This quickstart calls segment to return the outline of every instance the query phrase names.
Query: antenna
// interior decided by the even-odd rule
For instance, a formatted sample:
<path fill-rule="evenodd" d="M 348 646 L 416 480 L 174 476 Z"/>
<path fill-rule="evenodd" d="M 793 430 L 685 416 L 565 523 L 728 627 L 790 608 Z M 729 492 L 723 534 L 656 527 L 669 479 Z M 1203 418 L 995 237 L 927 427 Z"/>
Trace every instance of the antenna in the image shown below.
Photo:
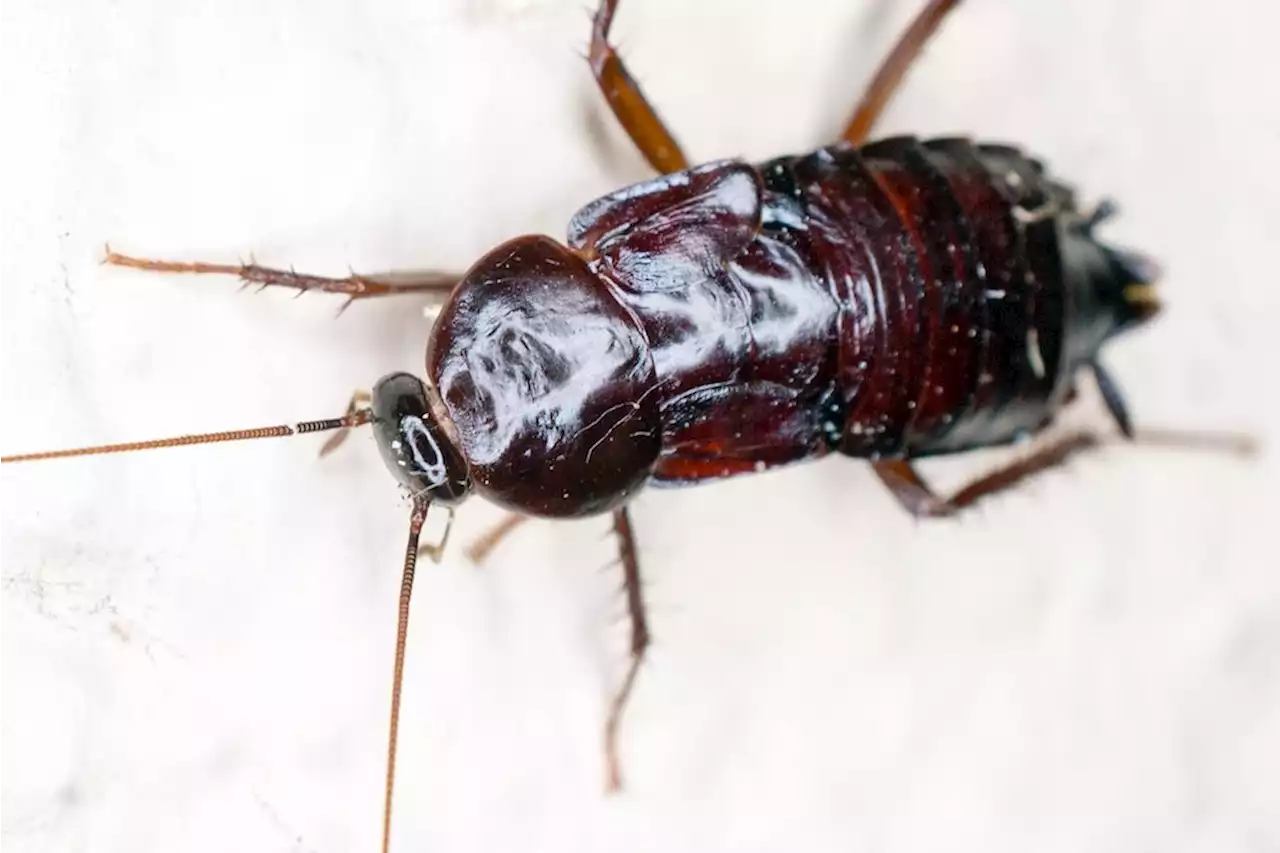
<path fill-rule="evenodd" d="M 419 540 L 430 503 L 425 497 L 414 497 L 405 555 L 399 604 L 388 746 L 386 766 L 386 782 L 381 853 L 388 853 L 389 849 L 401 692 L 410 603 L 419 549 Z"/>
<path fill-rule="evenodd" d="M 343 430 L 369 423 L 373 417 L 371 408 L 353 409 L 341 417 L 290 424 L 181 436 L 144 441 L 10 455 L 0 458 L 3 463 L 28 462 L 222 442 L 291 436 L 324 431 Z M 420 536 L 431 501 L 422 495 L 415 495 L 414 499 L 405 554 L 399 602 L 386 771 L 386 782 L 382 842 L 382 853 L 388 853 L 389 848 L 400 708 L 410 601 L 418 556 Z M 437 560 L 444 541 L 429 551 Z"/>
<path fill-rule="evenodd" d="M 336 418 L 265 427 L 182 436 L 145 441 L 11 455 L 0 458 L 0 463 L 30 462 L 82 456 L 127 452 L 211 443 L 291 436 L 324 431 L 349 428 L 369 423 L 372 418 L 371 409 L 359 409 Z"/>

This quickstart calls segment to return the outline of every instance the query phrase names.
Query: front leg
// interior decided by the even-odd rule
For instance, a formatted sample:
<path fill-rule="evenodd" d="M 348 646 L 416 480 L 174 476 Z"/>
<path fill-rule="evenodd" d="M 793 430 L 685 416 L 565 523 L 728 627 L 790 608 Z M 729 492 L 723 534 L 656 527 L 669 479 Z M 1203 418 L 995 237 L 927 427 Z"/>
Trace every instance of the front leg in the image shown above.
<path fill-rule="evenodd" d="M 372 394 L 366 390 L 356 390 L 352 395 L 349 401 L 346 414 L 350 416 L 360 410 L 368 408 L 372 400 Z M 350 433 L 350 428 L 343 428 L 334 432 L 319 451 L 319 456 L 324 457 L 329 455 L 345 442 Z"/>
<path fill-rule="evenodd" d="M 478 565 L 483 564 L 502 541 L 506 539 L 515 529 L 529 520 L 529 516 L 509 512 L 501 521 L 494 525 L 484 534 L 473 542 L 466 550 L 466 554 L 469 560 Z"/>
<path fill-rule="evenodd" d="M 626 68 L 622 60 L 608 41 L 608 35 L 619 0 L 602 0 L 594 18 L 589 60 L 592 71 L 601 91 L 614 114 L 649 163 L 660 173 L 665 174 L 687 169 L 687 161 L 679 146 Z"/>

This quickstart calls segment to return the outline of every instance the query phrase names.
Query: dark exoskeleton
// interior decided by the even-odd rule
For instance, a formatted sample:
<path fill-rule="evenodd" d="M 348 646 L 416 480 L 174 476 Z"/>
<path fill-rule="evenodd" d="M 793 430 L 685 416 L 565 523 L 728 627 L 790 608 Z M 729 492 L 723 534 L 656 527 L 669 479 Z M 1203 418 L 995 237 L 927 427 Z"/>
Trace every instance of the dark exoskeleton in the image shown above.
<path fill-rule="evenodd" d="M 866 459 L 900 502 L 915 515 L 948 514 L 1098 442 L 1094 434 L 1074 433 L 944 499 L 934 494 L 912 465 L 919 458 L 1014 442 L 1044 429 L 1072 396 L 1081 370 L 1092 371 L 1122 434 L 1133 434 L 1120 394 L 1097 360 L 1106 341 L 1155 314 L 1154 266 L 1139 254 L 1107 247 L 1093 233 L 1110 208 L 1081 211 L 1070 189 L 1017 149 L 959 139 L 893 138 L 867 144 L 868 133 L 921 48 L 958 0 L 931 0 L 885 61 L 838 144 L 756 165 L 729 159 L 692 168 L 607 41 L 618 0 L 604 0 L 595 18 L 589 62 L 615 115 L 660 176 L 589 203 L 572 219 L 565 244 L 540 235 L 516 238 L 487 253 L 465 275 L 325 278 L 264 267 L 154 261 L 109 253 L 108 263 L 157 271 L 236 274 L 248 282 L 346 294 L 350 299 L 409 292 L 445 297 L 427 348 L 427 381 L 396 372 L 353 399 L 348 415 L 326 421 L 5 458 L 6 462 L 338 429 L 332 450 L 348 428 L 372 422 L 387 465 L 412 496 L 413 510 L 399 613 L 384 828 L 389 826 L 404 640 L 419 535 L 431 503 L 452 507 L 474 493 L 526 516 L 571 517 L 611 513 L 619 536 L 632 627 L 631 666 L 609 709 L 604 738 L 609 785 L 617 788 L 616 728 L 649 640 L 628 504 L 645 486 L 681 486 L 755 472 L 832 454 Z"/>
<path fill-rule="evenodd" d="M 1094 240 L 1092 220 L 1079 213 L 1069 191 L 1050 180 L 1035 162 L 1010 149 L 952 140 L 897 138 L 860 148 L 844 143 L 758 166 L 729 160 L 669 174 L 600 199 L 574 216 L 566 246 L 542 237 L 519 237 L 481 258 L 451 295 L 429 342 L 430 387 L 439 393 L 433 445 L 457 447 L 457 481 L 469 474 L 479 495 L 522 513 L 552 517 L 594 514 L 622 507 L 641 487 L 698 483 L 837 453 L 871 459 L 914 511 L 943 511 L 946 502 L 914 494 L 897 479 L 897 466 L 912 458 L 1007 443 L 1045 427 L 1070 394 L 1080 367 L 1097 369 L 1097 354 L 1106 339 L 1150 315 L 1141 263 Z M 1130 427 L 1105 373 L 1102 384 L 1125 431 Z M 406 484 L 429 491 L 433 484 L 411 474 Z"/>

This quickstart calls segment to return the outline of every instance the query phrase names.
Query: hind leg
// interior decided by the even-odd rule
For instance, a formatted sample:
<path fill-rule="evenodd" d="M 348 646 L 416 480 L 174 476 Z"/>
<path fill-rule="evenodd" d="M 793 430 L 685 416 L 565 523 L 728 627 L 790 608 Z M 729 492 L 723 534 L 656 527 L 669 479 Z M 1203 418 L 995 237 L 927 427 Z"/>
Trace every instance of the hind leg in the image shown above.
<path fill-rule="evenodd" d="M 602 0 L 594 17 L 589 59 L 591 69 L 601 91 L 614 114 L 637 147 L 654 169 L 663 174 L 684 170 L 687 166 L 687 161 L 679 146 L 645 96 L 608 40 L 609 31 L 620 0 Z"/>
<path fill-rule="evenodd" d="M 928 4 L 911 24 L 879 68 L 843 134 L 843 138 L 858 147 L 866 142 L 872 129 L 908 71 L 920 54 L 925 44 L 937 30 L 945 16 L 959 4 L 960 0 L 929 0 Z"/>
<path fill-rule="evenodd" d="M 904 508 L 917 517 L 935 517 L 952 515 L 986 497 L 1009 489 L 1032 476 L 1064 463 L 1072 456 L 1082 451 L 1097 447 L 1101 443 L 1097 435 L 1082 432 L 1072 434 L 1058 440 L 1025 458 L 990 473 L 972 482 L 949 498 L 944 499 L 936 495 L 915 469 L 911 462 L 906 460 L 889 460 L 871 463 L 875 472 Z"/>
<path fill-rule="evenodd" d="M 889 460 L 872 463 L 875 472 L 902 506 L 916 517 L 940 517 L 953 515 L 987 497 L 1010 489 L 1035 475 L 1063 464 L 1079 452 L 1095 448 L 1102 444 L 1102 438 L 1092 433 L 1082 432 L 1069 435 L 1024 458 L 992 472 L 972 482 L 947 499 L 937 496 L 908 460 Z M 1224 453 L 1247 457 L 1258 452 L 1258 442 L 1250 436 L 1239 434 L 1147 429 L 1124 434 L 1125 440 L 1139 446 Z"/>

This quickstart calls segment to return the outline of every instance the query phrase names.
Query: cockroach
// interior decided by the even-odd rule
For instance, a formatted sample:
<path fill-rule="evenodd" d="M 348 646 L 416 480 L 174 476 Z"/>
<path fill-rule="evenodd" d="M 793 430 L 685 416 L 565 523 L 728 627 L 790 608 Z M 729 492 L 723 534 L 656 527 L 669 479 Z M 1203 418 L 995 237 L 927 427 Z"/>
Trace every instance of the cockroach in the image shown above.
<path fill-rule="evenodd" d="M 426 378 L 395 372 L 355 395 L 343 416 L 279 426 L 8 456 L 5 463 L 335 431 L 324 451 L 334 450 L 350 429 L 370 424 L 388 469 L 412 499 L 397 623 L 382 838 L 388 849 L 405 642 L 416 561 L 422 551 L 437 558 L 445 542 L 424 549 L 418 540 L 430 507 L 452 509 L 474 494 L 517 513 L 481 549 L 528 517 L 565 518 L 610 514 L 617 535 L 631 628 L 630 665 L 610 705 L 603 730 L 607 788 L 619 788 L 618 727 L 649 642 L 636 543 L 627 505 L 643 489 L 708 483 L 831 455 L 864 458 L 905 509 L 916 516 L 950 515 L 1101 442 L 1095 433 L 1074 433 L 943 498 L 915 470 L 920 458 L 1010 444 L 1045 430 L 1074 396 L 1079 374 L 1091 373 L 1121 434 L 1135 434 L 1120 391 L 1098 358 L 1106 343 L 1157 314 L 1156 267 L 1145 255 L 1101 243 L 1095 232 L 1114 208 L 1081 209 L 1071 188 L 1018 148 L 958 137 L 867 139 L 913 61 L 958 0 L 930 0 L 883 62 L 839 141 L 804 154 L 754 164 L 734 159 L 691 165 L 608 41 L 619 0 L 603 0 L 595 13 L 589 55 L 591 71 L 618 121 L 659 176 L 588 203 L 570 220 L 565 243 L 538 235 L 516 237 L 487 253 L 464 274 L 331 278 L 245 264 L 158 261 L 107 252 L 108 264 L 155 272 L 231 275 L 249 284 L 346 295 L 349 301 L 394 294 L 434 297 L 444 303 L 426 346 Z"/>

